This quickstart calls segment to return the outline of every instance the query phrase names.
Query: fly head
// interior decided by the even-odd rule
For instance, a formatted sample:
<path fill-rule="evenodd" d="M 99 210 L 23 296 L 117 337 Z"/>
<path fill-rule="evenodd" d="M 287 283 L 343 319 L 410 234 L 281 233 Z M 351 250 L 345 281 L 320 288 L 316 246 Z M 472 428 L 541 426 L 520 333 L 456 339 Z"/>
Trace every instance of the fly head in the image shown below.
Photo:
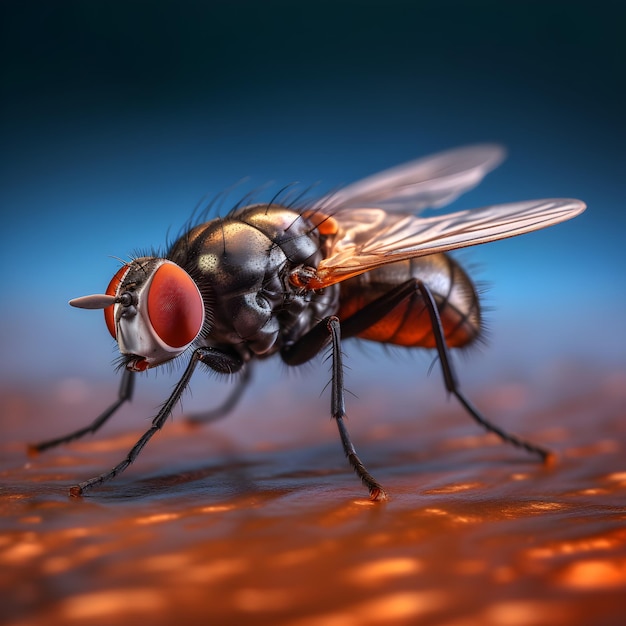
<path fill-rule="evenodd" d="M 151 257 L 141 257 L 120 268 L 110 282 L 105 294 L 99 294 L 81 297 L 70 301 L 70 305 L 82 308 L 103 308 L 107 329 L 117 342 L 121 353 L 126 359 L 126 368 L 133 371 L 141 371 L 158 366 L 180 355 L 191 345 L 201 332 L 204 323 L 205 309 L 203 299 L 196 283 L 187 272 L 178 265 L 166 259 Z"/>

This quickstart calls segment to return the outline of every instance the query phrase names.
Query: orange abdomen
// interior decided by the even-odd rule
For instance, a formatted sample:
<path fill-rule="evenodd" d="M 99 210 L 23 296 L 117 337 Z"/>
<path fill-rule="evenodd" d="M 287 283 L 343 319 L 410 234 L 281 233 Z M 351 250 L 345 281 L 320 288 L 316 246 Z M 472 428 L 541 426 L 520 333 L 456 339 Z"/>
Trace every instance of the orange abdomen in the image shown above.
<path fill-rule="evenodd" d="M 449 347 L 461 347 L 469 344 L 479 336 L 481 329 L 480 305 L 474 286 L 464 270 L 450 257 L 444 254 L 437 254 L 389 264 L 342 282 L 338 318 L 345 320 L 360 310 L 370 302 L 382 296 L 394 287 L 411 279 L 418 279 L 425 283 L 433 293 L 442 322 L 446 342 Z M 435 348 L 435 342 L 428 313 L 420 293 L 416 290 L 411 297 L 395 307 L 382 319 L 357 336 L 363 339 L 409 347 Z"/>

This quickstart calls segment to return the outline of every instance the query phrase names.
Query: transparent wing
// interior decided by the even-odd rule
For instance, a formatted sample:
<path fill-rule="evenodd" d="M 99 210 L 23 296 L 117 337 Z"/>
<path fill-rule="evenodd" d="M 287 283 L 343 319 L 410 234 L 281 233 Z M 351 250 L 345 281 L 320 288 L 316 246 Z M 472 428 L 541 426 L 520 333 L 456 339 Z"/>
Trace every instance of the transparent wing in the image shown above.
<path fill-rule="evenodd" d="M 586 206 L 582 201 L 574 199 L 543 199 L 498 205 L 444 215 L 424 218 L 412 215 L 390 213 L 378 208 L 346 209 L 335 215 L 335 221 L 339 228 L 326 257 L 319 264 L 316 277 L 308 287 L 318 288 L 338 282 L 388 263 L 474 245 L 518 235 L 540 229 L 569 219 L 583 212 Z"/>
<path fill-rule="evenodd" d="M 426 208 L 438 208 L 451 202 L 463 193 L 475 187 L 487 174 L 501 163 L 505 155 L 505 150 L 496 144 L 480 144 L 442 152 L 386 170 L 347 186 L 323 198 L 318 206 L 326 213 L 333 213 L 344 208 L 367 207 L 379 207 L 391 211 L 401 211 L 415 213 Z"/>

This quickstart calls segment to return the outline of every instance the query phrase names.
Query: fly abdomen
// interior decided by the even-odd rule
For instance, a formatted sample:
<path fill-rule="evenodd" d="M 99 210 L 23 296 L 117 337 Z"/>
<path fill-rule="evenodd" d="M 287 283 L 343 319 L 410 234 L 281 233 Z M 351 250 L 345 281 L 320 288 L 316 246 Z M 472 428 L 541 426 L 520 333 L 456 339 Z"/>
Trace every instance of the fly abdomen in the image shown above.
<path fill-rule="evenodd" d="M 339 319 L 345 320 L 362 309 L 368 304 L 383 296 L 395 287 L 413 279 L 425 283 L 434 296 L 441 320 L 446 342 L 449 347 L 460 347 L 468 345 L 478 337 L 481 331 L 480 305 L 474 285 L 459 264 L 446 254 L 434 254 L 382 266 L 341 283 Z M 416 288 L 411 296 L 392 309 L 387 315 L 358 334 L 358 338 L 408 347 L 435 348 L 435 341 L 429 316 L 422 296 Z"/>

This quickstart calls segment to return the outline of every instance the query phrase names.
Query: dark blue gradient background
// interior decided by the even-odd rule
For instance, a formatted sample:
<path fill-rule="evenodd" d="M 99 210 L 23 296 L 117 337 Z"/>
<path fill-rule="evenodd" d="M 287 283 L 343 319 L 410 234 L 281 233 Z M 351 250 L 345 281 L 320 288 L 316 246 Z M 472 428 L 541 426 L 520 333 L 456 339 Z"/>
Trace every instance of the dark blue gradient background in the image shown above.
<path fill-rule="evenodd" d="M 507 162 L 453 206 L 457 209 L 536 197 L 572 196 L 585 200 L 590 208 L 576 220 L 541 232 L 464 251 L 459 258 L 479 266 L 478 279 L 487 281 L 491 338 L 487 347 L 462 361 L 463 379 L 483 385 L 560 368 L 623 369 L 625 351 L 625 173 L 624 14 L 621 2 L 319 2 L 90 2 L 2 3 L 2 83 L 1 256 L 3 272 L 0 374 L 6 383 L 27 381 L 53 382 L 76 376 L 95 381 L 112 377 L 110 365 L 115 353 L 100 314 L 68 308 L 68 298 L 104 290 L 119 261 L 112 259 L 165 244 L 167 232 L 175 236 L 197 203 L 248 177 L 228 197 L 224 210 L 249 190 L 273 181 L 264 198 L 293 180 L 330 189 L 417 156 L 471 142 L 496 141 L 510 149 Z M 354 370 L 362 352 L 348 347 Z M 379 377 L 394 359 L 371 368 Z M 426 367 L 419 364 L 413 376 L 424 378 Z"/>

